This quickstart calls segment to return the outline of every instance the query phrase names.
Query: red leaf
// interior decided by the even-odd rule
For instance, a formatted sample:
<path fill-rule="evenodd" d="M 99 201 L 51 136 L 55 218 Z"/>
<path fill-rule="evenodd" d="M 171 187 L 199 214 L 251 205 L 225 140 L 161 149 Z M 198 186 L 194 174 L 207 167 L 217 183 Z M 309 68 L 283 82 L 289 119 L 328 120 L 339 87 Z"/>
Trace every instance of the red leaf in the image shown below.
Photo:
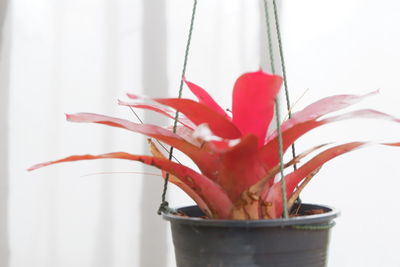
<path fill-rule="evenodd" d="M 334 122 L 347 119 L 359 118 L 378 119 L 386 120 L 400 123 L 400 119 L 385 113 L 376 110 L 370 109 L 361 109 L 363 110 L 358 110 L 342 114 L 324 119 L 323 122 L 326 123 Z"/>
<path fill-rule="evenodd" d="M 270 189 L 273 184 L 274 180 L 273 178 L 280 172 L 280 167 L 278 163 L 276 166 L 272 168 L 268 168 L 268 172 L 267 175 L 256 184 L 252 186 L 249 190 L 260 195 L 262 199 L 265 199 L 268 194 Z M 315 146 L 297 155 L 288 162 L 283 165 L 285 169 L 289 167 L 299 163 L 302 159 L 315 151 L 329 144 L 328 143 Z"/>
<path fill-rule="evenodd" d="M 367 143 L 363 142 L 353 142 L 336 146 L 328 149 L 320 153 L 295 171 L 285 176 L 287 196 L 288 200 L 289 199 L 297 185 L 306 177 L 319 168 L 324 164 L 330 160 L 338 156 L 361 147 Z M 267 209 L 268 215 L 272 218 L 278 218 L 282 215 L 283 209 L 282 195 L 281 188 L 281 181 L 273 185 L 268 194 L 265 200 L 270 204 Z"/>
<path fill-rule="evenodd" d="M 305 108 L 300 111 L 293 114 L 292 118 L 282 123 L 282 131 L 291 127 L 296 124 L 311 120 L 314 120 L 319 118 L 330 113 L 335 112 L 348 107 L 357 103 L 361 101 L 367 97 L 374 95 L 378 93 L 378 91 L 376 91 L 363 95 L 336 95 L 324 98 L 311 104 Z M 268 138 L 269 141 L 276 136 L 277 132 L 275 130 Z"/>
<path fill-rule="evenodd" d="M 199 86 L 184 79 L 184 81 L 189 88 L 196 97 L 198 98 L 199 102 L 206 105 L 215 111 L 224 116 L 229 118 L 229 117 L 226 113 L 218 104 L 204 89 Z"/>
<path fill-rule="evenodd" d="M 85 160 L 104 159 L 108 158 L 132 160 L 135 161 L 139 161 L 147 165 L 153 166 L 170 173 L 177 177 L 180 181 L 197 193 L 210 209 L 215 219 L 228 219 L 232 208 L 232 203 L 227 196 L 223 189 L 218 185 L 206 177 L 185 166 L 169 161 L 169 160 L 156 157 L 129 154 L 124 152 L 116 152 L 114 153 L 110 153 L 98 155 L 77 155 L 54 161 L 47 162 L 35 165 L 28 169 L 30 171 L 46 166 L 59 163 L 66 162 Z M 179 186 L 181 183 L 175 183 Z M 170 182 L 177 182 L 173 180 Z"/>
<path fill-rule="evenodd" d="M 380 112 L 375 110 L 369 109 L 364 109 L 362 110 L 358 110 L 327 118 L 319 121 L 315 120 L 311 120 L 291 125 L 291 127 L 287 128 L 282 132 L 283 142 L 283 151 L 286 151 L 296 140 L 309 131 L 325 124 L 339 121 L 348 119 L 361 118 L 379 119 L 392 121 L 396 122 L 400 122 L 400 119 L 394 117 L 388 114 Z M 279 163 L 278 148 L 278 138 L 276 137 L 268 142 L 260 151 L 260 156 L 265 164 L 266 168 L 270 168 L 275 165 Z"/>
<path fill-rule="evenodd" d="M 140 133 L 157 139 L 180 150 L 191 158 L 206 176 L 214 177 L 213 174 L 218 162 L 216 156 L 209 153 L 191 144 L 172 132 L 164 129 L 155 125 L 141 124 L 134 123 L 126 120 L 111 117 L 97 114 L 87 113 L 79 113 L 75 114 L 67 114 L 67 120 L 75 122 L 98 123 L 121 128 Z"/>
<path fill-rule="evenodd" d="M 263 145 L 267 130 L 274 113 L 274 101 L 275 97 L 278 93 L 281 86 L 282 80 L 281 76 L 270 75 L 261 71 L 257 71 L 259 72 L 247 73 L 238 78 L 234 87 L 233 94 L 232 104 L 233 122 L 240 130 L 243 135 L 252 134 L 257 135 L 259 147 Z"/>
<path fill-rule="evenodd" d="M 194 101 L 189 99 L 183 99 L 171 98 L 169 99 L 155 99 L 153 100 L 160 103 L 171 107 L 182 113 L 195 124 L 198 125 L 205 123 L 207 123 L 212 132 L 216 135 L 222 138 L 235 139 L 241 137 L 241 133 L 233 123 L 229 119 L 222 115 L 205 105 Z"/>
<path fill-rule="evenodd" d="M 160 127 L 155 125 L 143 124 L 134 123 L 126 120 L 93 113 L 78 113 L 74 114 L 66 114 L 67 120 L 72 122 L 89 123 L 97 123 L 120 128 L 140 133 L 160 140 L 170 145 L 175 146 L 179 149 L 182 148 L 186 151 L 185 147 L 192 149 L 196 148 L 190 144 L 186 142 L 179 136 L 170 131 L 164 129 Z"/>
<path fill-rule="evenodd" d="M 385 143 L 382 145 L 393 146 L 400 146 L 400 143 Z"/>
<path fill-rule="evenodd" d="M 290 128 L 282 132 L 283 152 L 284 152 L 300 137 L 309 131 L 323 124 L 323 122 L 313 120 L 297 124 Z M 265 168 L 269 169 L 278 164 L 279 162 L 279 148 L 278 137 L 273 138 L 275 139 L 270 140 L 267 144 L 263 146 L 261 150 L 259 151 L 260 157 L 265 167 Z"/>
<path fill-rule="evenodd" d="M 175 132 L 175 133 L 188 142 L 198 147 L 201 147 L 202 143 L 193 136 L 193 133 L 194 131 L 184 126 L 177 126 Z M 172 125 L 165 128 L 171 131 L 173 131 L 173 127 Z"/>
<path fill-rule="evenodd" d="M 129 103 L 119 100 L 118 103 L 119 105 L 132 107 L 137 108 L 145 109 L 153 111 L 161 114 L 165 116 L 174 120 L 175 120 L 175 112 L 172 111 L 168 109 L 164 109 L 160 107 L 154 106 L 156 105 L 142 104 L 137 104 Z M 190 129 L 194 129 L 194 125 L 188 120 L 184 118 L 178 118 L 178 122 Z"/>
<path fill-rule="evenodd" d="M 241 193 L 254 184 L 264 176 L 266 172 L 258 158 L 258 149 L 257 145 L 258 140 L 255 135 L 250 134 L 243 138 L 240 143 L 221 155 L 221 169 L 217 172 L 219 173 L 217 183 L 223 187 L 233 202 L 239 199 Z"/>
<path fill-rule="evenodd" d="M 179 187 L 191 198 L 196 202 L 199 207 L 204 213 L 204 214 L 210 218 L 214 217 L 213 216 L 211 211 L 208 206 L 204 201 L 198 194 L 198 193 L 191 188 L 180 180 L 180 179 L 173 175 L 163 170 L 162 171 L 162 177 L 165 178 L 168 174 L 169 176 L 169 182 L 176 184 Z M 167 157 L 162 153 L 151 139 L 148 139 L 148 141 L 152 155 L 159 158 L 167 159 Z"/>

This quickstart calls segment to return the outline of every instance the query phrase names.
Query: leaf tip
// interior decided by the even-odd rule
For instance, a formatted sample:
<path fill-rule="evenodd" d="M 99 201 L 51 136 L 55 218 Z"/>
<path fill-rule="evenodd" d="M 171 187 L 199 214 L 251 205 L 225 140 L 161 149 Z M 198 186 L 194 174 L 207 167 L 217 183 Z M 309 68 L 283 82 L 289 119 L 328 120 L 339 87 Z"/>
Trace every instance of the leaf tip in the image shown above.
<path fill-rule="evenodd" d="M 195 85 L 191 82 L 187 80 L 185 76 L 183 76 L 182 79 L 182 81 L 187 85 L 185 86 L 189 86 L 188 87 L 192 92 L 192 86 Z"/>
<path fill-rule="evenodd" d="M 128 98 L 133 99 L 137 99 L 140 97 L 136 95 L 131 93 L 128 93 L 126 94 Z"/>
<path fill-rule="evenodd" d="M 41 164 L 36 164 L 26 169 L 26 171 L 33 171 L 42 167 L 49 165 L 48 163 L 39 163 Z"/>

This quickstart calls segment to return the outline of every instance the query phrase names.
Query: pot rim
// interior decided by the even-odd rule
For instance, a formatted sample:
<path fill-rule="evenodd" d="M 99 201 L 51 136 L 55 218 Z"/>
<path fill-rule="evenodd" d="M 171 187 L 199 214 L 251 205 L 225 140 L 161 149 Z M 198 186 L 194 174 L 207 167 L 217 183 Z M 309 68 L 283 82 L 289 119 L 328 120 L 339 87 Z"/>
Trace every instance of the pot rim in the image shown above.
<path fill-rule="evenodd" d="M 169 213 L 162 213 L 163 218 L 168 221 L 173 222 L 187 224 L 195 224 L 199 226 L 230 227 L 272 227 L 287 226 L 306 225 L 310 225 L 327 224 L 340 215 L 340 211 L 332 207 L 326 205 L 303 203 L 300 205 L 316 209 L 323 209 L 327 211 L 321 214 L 307 215 L 285 219 L 286 218 L 274 219 L 248 220 L 227 220 L 209 219 L 205 219 L 197 217 L 185 217 L 176 215 Z M 195 205 L 191 206 L 187 206 L 176 209 L 179 210 L 197 209 L 199 208 Z"/>

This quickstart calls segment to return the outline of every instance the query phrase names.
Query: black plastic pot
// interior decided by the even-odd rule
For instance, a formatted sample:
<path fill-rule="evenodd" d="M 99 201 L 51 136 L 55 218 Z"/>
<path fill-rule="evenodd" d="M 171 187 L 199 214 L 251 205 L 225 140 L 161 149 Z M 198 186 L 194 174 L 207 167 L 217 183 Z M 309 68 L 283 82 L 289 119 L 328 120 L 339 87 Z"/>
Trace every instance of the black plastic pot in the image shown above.
<path fill-rule="evenodd" d="M 323 209 L 326 213 L 320 214 L 303 216 L 287 219 L 241 221 L 237 220 L 213 220 L 198 218 L 203 215 L 197 205 L 178 209 L 191 217 L 186 217 L 169 214 L 163 214 L 164 218 L 171 222 L 171 226 L 176 258 L 177 267 L 322 267 L 326 266 L 330 229 L 333 223 L 333 219 L 338 216 L 338 212 L 331 208 L 326 206 L 302 204 L 300 208 L 300 214 L 307 214 L 307 210 Z"/>

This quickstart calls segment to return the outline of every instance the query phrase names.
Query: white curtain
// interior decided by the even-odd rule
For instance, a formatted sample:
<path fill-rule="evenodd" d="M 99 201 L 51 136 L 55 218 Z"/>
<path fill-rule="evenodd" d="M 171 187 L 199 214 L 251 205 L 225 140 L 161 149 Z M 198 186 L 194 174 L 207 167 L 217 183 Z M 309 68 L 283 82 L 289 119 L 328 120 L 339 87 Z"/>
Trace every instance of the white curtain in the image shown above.
<path fill-rule="evenodd" d="M 8 185 L 9 173 L 8 169 L 9 137 L 9 128 L 8 119 L 9 105 L 8 101 L 9 97 L 9 74 L 10 60 L 9 56 L 10 46 L 10 22 L 8 12 L 8 1 L 2 0 L 0 3 L 0 130 L 1 128 L 0 135 L 0 266 L 8 266 L 9 260 L 9 253 L 8 210 L 9 198 Z"/>
<path fill-rule="evenodd" d="M 144 137 L 126 131 L 93 125 L 65 123 L 64 114 L 83 111 L 94 112 L 136 120 L 130 110 L 116 105 L 116 99 L 124 97 L 124 93 L 131 92 L 161 97 L 176 96 L 180 77 L 192 5 L 192 1 L 181 0 L 167 1 L 155 0 L 81 1 L 13 0 L 8 11 L 9 22 L 4 43 L 11 42 L 10 65 L 1 73 L 10 78 L 10 87 L 2 86 L 2 92 L 9 92 L 9 98 L 1 98 L 9 107 L 10 140 L 9 167 L 9 231 L 3 226 L 4 233 L 9 233 L 10 266 L 52 266 L 105 266 L 174 266 L 172 241 L 167 233 L 169 225 L 156 214 L 160 201 L 163 180 L 157 176 L 128 173 L 133 172 L 158 173 L 153 169 L 143 169 L 141 164 L 111 160 L 60 165 L 29 173 L 24 170 L 34 163 L 76 154 L 120 151 L 148 153 Z M 256 70 L 260 64 L 259 56 L 258 1 L 210 1 L 199 1 L 187 77 L 219 93 L 218 98 L 230 101 L 221 89 L 230 89 L 236 76 L 246 70 Z M 192 202 L 172 187 L 169 199 L 172 207 Z M 160 117 L 138 112 L 146 121 L 154 123 Z M 119 172 L 111 174 L 98 174 L 101 172 Z M 7 144 L 6 138 L 2 137 L 1 142 Z"/>
<path fill-rule="evenodd" d="M 144 169 L 137 163 L 108 160 L 59 165 L 28 173 L 25 169 L 35 163 L 75 154 L 117 151 L 148 153 L 144 137 L 122 130 L 93 125 L 66 123 L 63 114 L 83 111 L 100 113 L 136 120 L 130 110 L 116 105 L 116 100 L 128 92 L 164 97 L 177 95 L 192 5 L 192 0 L 118 0 L 112 1 L 78 0 L 16 0 L 10 1 L 0 0 L 0 124 L 3 129 L 0 133 L 0 266 L 23 267 L 83 267 L 174 266 L 173 248 L 167 223 L 156 215 L 162 188 L 161 177 L 137 173 L 158 173 L 153 169 Z M 397 74 L 400 51 L 398 3 L 389 1 L 341 0 L 333 2 L 308 0 L 304 1 L 284 1 L 282 7 L 282 28 L 291 96 L 294 103 L 309 88 L 296 107 L 300 107 L 324 95 L 346 93 L 364 93 L 381 88 L 381 96 L 366 103 L 400 117 Z M 398 218 L 396 196 L 400 178 L 396 167 L 399 150 L 387 148 L 369 148 L 338 159 L 326 166 L 302 197 L 306 201 L 331 204 L 341 209 L 343 214 L 333 232 L 329 266 L 395 267 L 400 263 L 396 256 L 400 231 L 395 225 Z M 230 106 L 230 92 L 235 78 L 245 71 L 253 71 L 268 64 L 266 58 L 264 21 L 259 0 L 199 0 L 186 78 L 205 87 L 225 108 Z M 347 133 L 348 124 L 330 126 L 298 144 L 298 151 L 318 141 L 377 138 L 382 135 L 387 140 L 399 140 L 400 125 L 367 121 L 359 125 L 355 134 Z M 173 207 L 193 203 L 177 189 L 170 185 L 168 200 Z M 148 122 L 169 123 L 154 114 L 138 112 Z M 190 96 L 186 89 L 183 96 Z"/>
<path fill-rule="evenodd" d="M 305 95 L 295 107 L 299 108 L 321 97 L 334 94 L 363 94 L 380 89 L 380 94 L 361 103 L 356 107 L 375 108 L 400 118 L 400 83 L 398 77 L 400 57 L 400 28 L 396 26 L 400 24 L 398 13 L 400 6 L 399 1 L 341 0 L 332 2 L 309 0 L 305 1 L 285 1 L 283 6 L 285 45 L 289 82 L 294 102 L 306 91 Z M 400 265 L 398 254 L 400 231 L 395 222 L 399 220 L 397 197 L 400 184 L 400 173 L 398 169 L 399 149 L 379 146 L 371 146 L 338 158 L 323 167 L 319 174 L 303 194 L 303 201 L 326 203 L 339 208 L 342 214 L 332 232 L 329 266 L 336 267 L 347 267 L 360 266 L 367 267 L 381 266 L 394 267 Z M 367 140 L 384 141 L 400 141 L 400 126 L 396 123 L 360 119 L 336 124 L 319 129 L 298 142 L 298 150 L 309 147 L 316 142 Z"/>

